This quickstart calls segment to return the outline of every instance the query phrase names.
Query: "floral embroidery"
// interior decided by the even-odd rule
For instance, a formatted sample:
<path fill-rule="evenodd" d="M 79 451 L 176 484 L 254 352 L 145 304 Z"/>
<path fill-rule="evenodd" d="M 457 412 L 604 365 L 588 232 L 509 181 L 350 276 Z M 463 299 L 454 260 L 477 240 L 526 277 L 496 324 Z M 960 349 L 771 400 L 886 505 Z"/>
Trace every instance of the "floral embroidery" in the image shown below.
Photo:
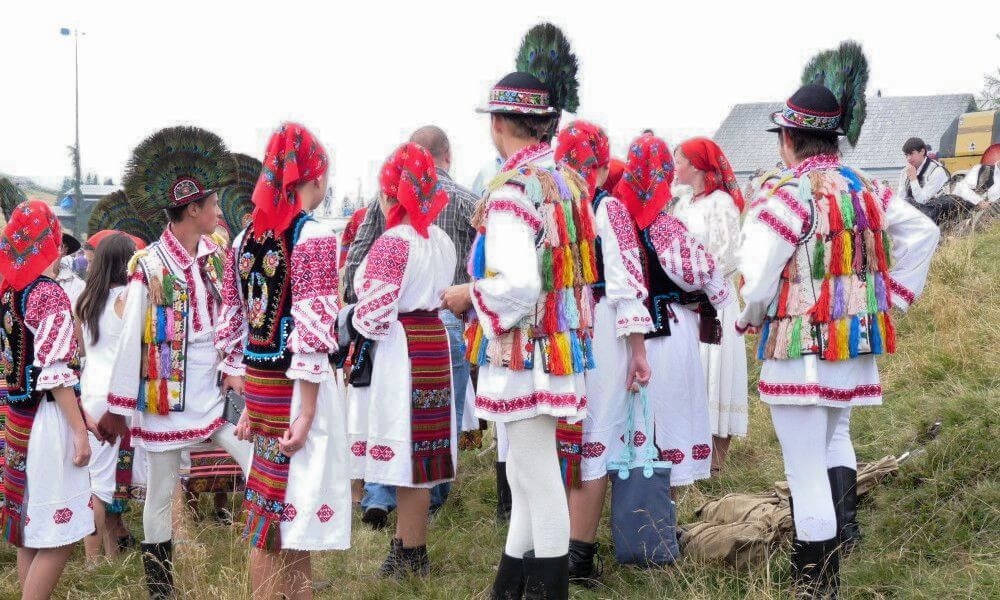
<path fill-rule="evenodd" d="M 520 219 L 532 229 L 533 233 L 537 233 L 542 227 L 542 222 L 540 218 L 528 210 L 519 203 L 511 200 L 490 200 L 487 205 L 486 212 L 486 218 L 488 219 L 489 214 L 495 211 L 509 213 Z"/>
<path fill-rule="evenodd" d="M 409 244 L 407 240 L 391 235 L 382 235 L 375 242 L 369 252 L 365 272 L 366 279 L 374 279 L 398 286 L 401 285 L 409 253 Z"/>
<path fill-rule="evenodd" d="M 333 517 L 335 513 L 329 505 L 324 503 L 316 513 L 318 518 L 322 523 L 326 523 Z"/>
<path fill-rule="evenodd" d="M 768 226 L 777 234 L 790 244 L 794 245 L 798 244 L 799 239 L 788 225 L 787 225 L 771 212 L 767 209 L 763 209 L 758 213 L 757 218 L 763 223 Z"/>
<path fill-rule="evenodd" d="M 680 449 L 676 449 L 663 450 L 660 454 L 660 459 L 664 461 L 668 461 L 674 464 L 679 464 L 685 459 L 685 455 Z"/>
<path fill-rule="evenodd" d="M 795 396 L 818 397 L 823 400 L 848 402 L 862 398 L 876 398 L 882 396 L 882 389 L 880 384 L 872 384 L 856 386 L 852 389 L 839 389 L 817 384 L 771 383 L 760 381 L 758 387 L 760 394 L 774 396 Z"/>
<path fill-rule="evenodd" d="M 633 438 L 633 445 L 636 447 L 640 447 L 644 445 L 647 440 L 646 435 L 640 431 L 635 431 Z"/>
<path fill-rule="evenodd" d="M 551 147 L 545 143 L 540 143 L 525 147 L 509 157 L 499 171 L 500 172 L 508 171 L 521 165 L 537 161 L 542 156 L 551 152 Z"/>
<path fill-rule="evenodd" d="M 111 406 L 133 410 L 136 407 L 137 399 L 124 397 L 109 392 L 107 399 L 108 404 Z"/>
<path fill-rule="evenodd" d="M 254 258 L 252 254 L 248 252 L 244 252 L 240 257 L 238 266 L 241 278 L 245 280 L 248 278 L 253 267 L 254 262 Z"/>
<path fill-rule="evenodd" d="M 778 199 L 803 222 L 803 228 L 805 231 L 809 218 L 809 213 L 799 200 L 793 196 L 783 187 L 780 187 L 774 191 L 774 196 Z"/>
<path fill-rule="evenodd" d="M 478 395 L 475 403 L 477 408 L 494 413 L 511 413 L 535 408 L 539 406 L 546 406 L 556 409 L 574 408 L 578 411 L 586 407 L 586 396 L 578 397 L 574 394 L 555 394 L 544 391 L 537 391 L 528 395 L 507 399 L 493 399 Z"/>
<path fill-rule="evenodd" d="M 351 451 L 353 455 L 358 457 L 362 457 L 366 454 L 367 446 L 367 441 L 355 441 L 351 447 Z"/>
<path fill-rule="evenodd" d="M 293 504 L 289 503 L 285 505 L 280 518 L 281 522 L 291 522 L 296 518 L 297 514 L 297 510 Z"/>
<path fill-rule="evenodd" d="M 369 451 L 370 456 L 375 460 L 385 462 L 394 458 L 395 454 L 391 447 L 383 445 L 374 445 Z"/>
<path fill-rule="evenodd" d="M 263 260 L 263 265 L 262 265 L 264 273 L 269 277 L 273 277 L 280 263 L 280 255 L 273 250 L 270 250 L 265 253 Z"/>
<path fill-rule="evenodd" d="M 169 431 L 151 431 L 136 427 L 131 430 L 132 436 L 152 443 L 166 443 L 182 441 L 201 440 L 206 439 L 220 427 L 224 425 L 227 421 L 220 417 L 204 428 Z"/>
<path fill-rule="evenodd" d="M 705 444 L 697 444 L 692 447 L 692 458 L 695 460 L 704 460 L 708 458 L 711 453 L 711 449 L 709 445 Z"/>
<path fill-rule="evenodd" d="M 893 293 L 900 297 L 908 304 L 912 304 L 915 300 L 915 294 L 890 276 L 888 279 L 889 286 Z"/>
<path fill-rule="evenodd" d="M 63 508 L 55 511 L 53 515 L 54 522 L 59 525 L 66 524 L 72 519 L 73 513 L 71 509 L 67 508 Z"/>
<path fill-rule="evenodd" d="M 602 455 L 606 451 L 606 446 L 599 442 L 587 442 L 582 445 L 581 453 L 584 458 L 596 458 Z"/>

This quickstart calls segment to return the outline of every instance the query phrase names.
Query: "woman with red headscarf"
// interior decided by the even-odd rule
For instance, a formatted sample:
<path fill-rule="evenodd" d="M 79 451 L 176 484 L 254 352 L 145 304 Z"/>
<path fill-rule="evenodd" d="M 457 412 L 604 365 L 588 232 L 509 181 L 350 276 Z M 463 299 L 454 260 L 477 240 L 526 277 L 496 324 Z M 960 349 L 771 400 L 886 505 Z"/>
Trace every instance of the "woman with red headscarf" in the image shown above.
<path fill-rule="evenodd" d="M 251 575 L 254 598 L 312 598 L 310 551 L 349 548 L 351 502 L 344 406 L 328 356 L 338 349 L 336 322 L 338 313 L 337 244 L 335 234 L 308 214 L 320 204 L 327 190 L 329 159 L 320 142 L 300 124 L 285 123 L 271 137 L 252 199 L 254 206 L 250 224 L 235 237 L 224 266 L 221 318 L 214 342 L 223 359 L 224 388 L 244 394 L 245 405 L 236 430 L 237 437 L 253 442 L 252 460 L 246 482 L 244 506 L 248 513 L 244 534 L 251 546 Z"/>
<path fill-rule="evenodd" d="M 50 207 L 42 201 L 29 201 L 16 206 L 0 240 L 0 320 L 3 324 L 2 349 L 5 355 L 6 401 L 8 409 L 3 487 L 4 502 L 0 516 L 0 529 L 5 540 L 17 547 L 17 571 L 24 598 L 49 598 L 76 543 L 94 531 L 94 519 L 90 504 L 90 484 L 88 466 L 91 454 L 85 421 L 72 386 L 78 383 L 78 373 L 68 366 L 78 353 L 69 298 L 55 280 L 55 264 L 60 258 L 61 228 Z"/>
<path fill-rule="evenodd" d="M 344 329 L 350 331 L 356 347 L 350 383 L 364 399 L 354 404 L 368 407 L 366 415 L 356 415 L 356 424 L 362 433 L 350 449 L 363 466 L 364 481 L 396 486 L 398 503 L 397 527 L 388 555 L 377 574 L 382 577 L 426 576 L 431 569 L 425 542 L 429 519 L 430 487 L 454 479 L 457 463 L 457 449 L 448 336 L 438 314 L 442 291 L 452 283 L 457 260 L 454 245 L 448 235 L 432 223 L 449 199 L 438 181 L 431 153 L 415 143 L 405 143 L 390 156 L 381 170 L 379 206 L 386 218 L 386 230 L 374 243 L 355 275 L 354 287 L 358 301 L 341 320 Z"/>
<path fill-rule="evenodd" d="M 740 215 L 743 209 L 744 199 L 728 160 L 715 142 L 705 138 L 693 138 L 681 144 L 676 151 L 677 172 L 674 194 L 677 199 L 671 204 L 670 213 L 684 223 L 691 234 L 704 244 L 715 260 L 717 269 L 733 284 L 737 269 L 737 255 L 740 237 Z M 747 432 L 748 381 L 746 351 L 743 340 L 732 334 L 723 336 L 720 344 L 701 344 L 701 357 L 708 393 L 713 445 L 712 471 L 717 472 L 723 464 L 732 436 L 743 437 Z M 738 303 L 733 303 L 719 313 L 723 332 L 732 332 L 739 312 Z"/>

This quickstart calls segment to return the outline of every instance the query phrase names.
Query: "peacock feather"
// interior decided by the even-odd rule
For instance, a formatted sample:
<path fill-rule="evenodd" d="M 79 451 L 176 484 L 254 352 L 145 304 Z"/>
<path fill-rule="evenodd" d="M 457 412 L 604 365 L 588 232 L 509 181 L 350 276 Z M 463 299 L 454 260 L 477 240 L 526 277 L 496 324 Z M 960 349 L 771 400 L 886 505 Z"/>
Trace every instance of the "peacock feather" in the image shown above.
<path fill-rule="evenodd" d="M 252 212 L 253 206 L 251 200 L 254 189 L 262 167 L 262 163 L 253 157 L 239 153 L 232 153 L 231 158 L 235 164 L 235 181 L 219 191 L 220 206 L 224 219 L 233 235 L 245 228 L 247 216 Z"/>
<path fill-rule="evenodd" d="M 143 218 L 129 201 L 124 191 L 119 190 L 102 198 L 93 208 L 88 223 L 88 237 L 93 235 L 99 231 L 108 229 L 121 231 L 138 237 L 149 243 L 159 238 L 163 226 L 157 223 L 153 223 Z"/>
<path fill-rule="evenodd" d="M 0 178 L 0 204 L 5 219 L 9 220 L 13 211 L 18 205 L 27 200 L 26 196 L 21 189 L 7 178 Z"/>
<path fill-rule="evenodd" d="M 575 113 L 579 103 L 578 92 L 579 84 L 577 79 L 578 63 L 576 56 L 571 49 L 569 41 L 560 29 L 551 23 L 541 23 L 531 28 L 525 35 L 516 59 L 516 71 L 531 73 L 546 85 L 549 90 L 551 103 L 555 108 Z"/>
<path fill-rule="evenodd" d="M 830 89 L 839 100 L 842 111 L 841 126 L 851 146 L 856 145 L 866 116 L 866 107 L 865 92 L 869 75 L 868 61 L 860 44 L 854 41 L 844 41 L 838 48 L 822 52 L 813 57 L 805 67 L 802 77 L 802 84 L 818 83 Z"/>

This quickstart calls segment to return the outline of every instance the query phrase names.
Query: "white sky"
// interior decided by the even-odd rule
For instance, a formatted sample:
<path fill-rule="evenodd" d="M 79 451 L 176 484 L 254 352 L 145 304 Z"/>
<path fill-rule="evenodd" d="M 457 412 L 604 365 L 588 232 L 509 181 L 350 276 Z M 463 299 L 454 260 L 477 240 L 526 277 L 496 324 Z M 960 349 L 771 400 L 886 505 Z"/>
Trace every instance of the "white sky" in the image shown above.
<path fill-rule="evenodd" d="M 630 139 L 649 126 L 672 144 L 692 135 L 711 135 L 734 103 L 783 99 L 795 90 L 803 65 L 812 54 L 850 37 L 863 43 L 871 66 L 870 94 L 897 95 L 980 92 L 984 74 L 1000 65 L 1000 3 L 991 0 L 964 6 L 960 14 L 914 2 L 843 1 L 821 7 L 806 1 L 792 11 L 789 2 L 570 2 L 499 3 L 461 2 L 239 2 L 173 0 L 165 2 L 75 1 L 5 2 L 0 40 L 0 171 L 57 183 L 72 170 L 65 146 L 73 143 L 73 41 L 59 35 L 59 27 L 76 27 L 87 34 L 80 38 L 81 147 L 84 171 L 119 180 L 131 149 L 149 133 L 166 126 L 191 123 L 220 134 L 232 150 L 261 157 L 269 133 L 282 119 L 298 120 L 315 132 L 332 154 L 337 198 L 355 191 L 360 177 L 367 195 L 374 189 L 378 168 L 389 152 L 419 126 L 430 123 L 443 127 L 452 139 L 455 178 L 468 185 L 482 165 L 494 157 L 485 117 L 474 112 L 496 80 L 511 70 L 523 32 L 545 18 L 563 27 L 580 61 L 580 116 L 603 124 L 611 136 L 613 153 L 621 155 Z"/>

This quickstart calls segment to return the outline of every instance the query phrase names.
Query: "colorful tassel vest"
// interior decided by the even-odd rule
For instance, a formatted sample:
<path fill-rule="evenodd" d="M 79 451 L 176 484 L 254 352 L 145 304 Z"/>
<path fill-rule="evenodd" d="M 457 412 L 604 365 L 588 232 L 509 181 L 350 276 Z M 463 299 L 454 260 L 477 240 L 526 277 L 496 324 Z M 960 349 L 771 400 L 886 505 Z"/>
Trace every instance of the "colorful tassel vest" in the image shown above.
<path fill-rule="evenodd" d="M 757 352 L 760 359 L 796 359 L 806 355 L 818 355 L 822 360 L 842 361 L 866 354 L 894 353 L 895 349 L 895 330 L 890 316 L 889 277 L 891 242 L 886 230 L 884 209 L 871 182 L 858 172 L 842 165 L 809 171 L 797 178 L 790 172 L 781 173 L 776 184 L 764 193 L 774 195 L 780 188 L 793 195 L 812 215 L 809 229 L 801 239 L 781 275 L 778 294 L 769 307 Z"/>
<path fill-rule="evenodd" d="M 567 168 L 529 165 L 501 173 L 489 184 L 488 194 L 508 184 L 521 188 L 537 210 L 542 224 L 536 238 L 536 243 L 542 288 L 535 310 L 510 330 L 498 333 L 495 339 L 488 342 L 478 321 L 474 321 L 466 331 L 467 355 L 472 364 L 482 365 L 488 363 L 519 371 L 534 368 L 536 343 L 546 373 L 559 376 L 575 374 L 594 367 L 591 336 L 594 303 L 591 287 L 597 280 L 598 270 L 594 246 L 595 238 L 593 209 L 587 200 L 588 186 L 578 174 Z M 491 276 L 486 270 L 485 230 L 481 227 L 470 256 L 470 273 L 475 281 Z M 486 212 L 490 201 L 487 195 Z"/>
<path fill-rule="evenodd" d="M 43 397 L 51 397 L 50 393 L 41 394 L 35 392 L 35 385 L 41 369 L 33 365 L 34 359 L 34 336 L 24 323 L 25 303 L 32 289 L 41 281 L 56 282 L 48 277 L 40 277 L 20 291 L 16 291 L 12 288 L 7 288 L 0 299 L 0 318 L 2 325 L 0 332 L 0 363 L 6 383 L 6 402 L 11 405 L 37 406 Z"/>

